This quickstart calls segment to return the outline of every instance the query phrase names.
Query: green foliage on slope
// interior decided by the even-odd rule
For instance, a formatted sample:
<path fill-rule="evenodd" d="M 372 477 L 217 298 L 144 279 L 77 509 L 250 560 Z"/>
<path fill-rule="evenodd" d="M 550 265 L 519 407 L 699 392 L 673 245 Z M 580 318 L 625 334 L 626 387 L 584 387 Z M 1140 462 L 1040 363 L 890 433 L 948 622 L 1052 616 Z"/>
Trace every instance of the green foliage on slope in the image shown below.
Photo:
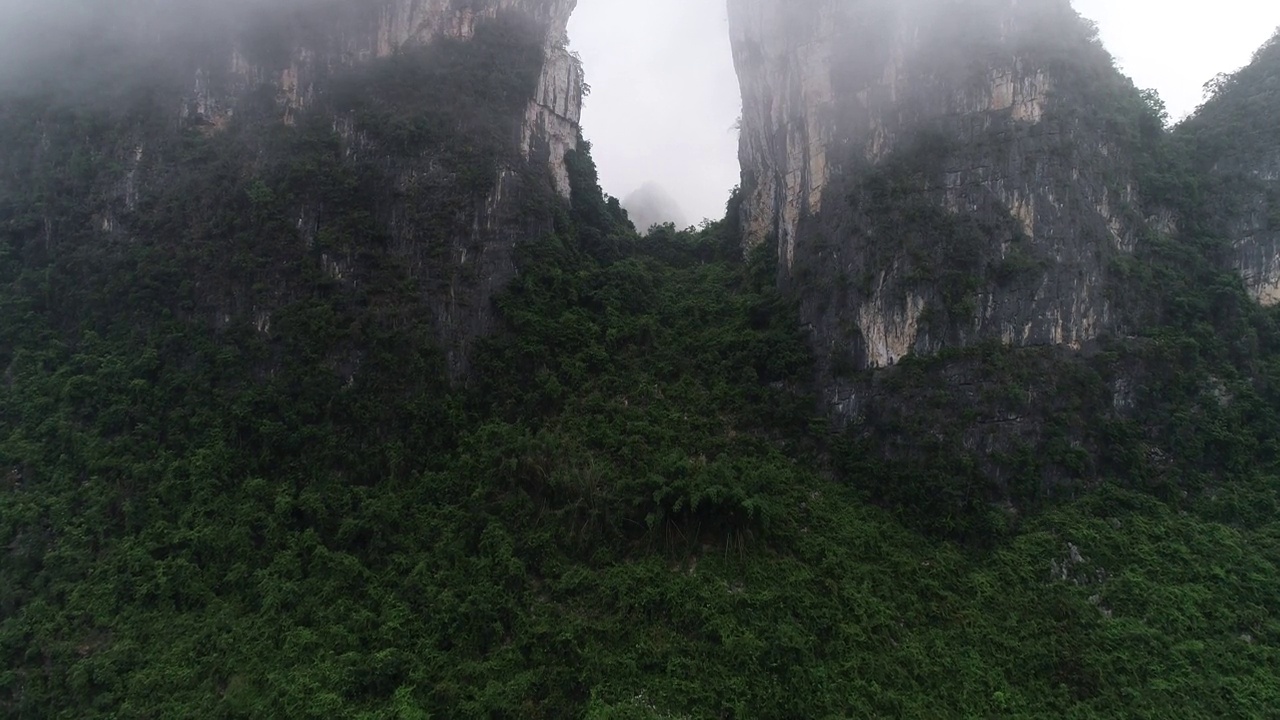
<path fill-rule="evenodd" d="M 1152 239 L 1145 261 L 1117 269 L 1159 298 L 1146 336 L 1115 340 L 1086 359 L 989 347 L 904 363 L 875 381 L 902 403 L 865 441 L 836 443 L 805 392 L 813 364 L 766 251 L 742 260 L 730 221 L 683 233 L 666 226 L 641 239 L 599 187 L 587 149 L 570 157 L 574 203 L 525 198 L 548 230 L 520 246 L 519 275 L 496 303 L 503 330 L 477 350 L 468 384 L 448 384 L 423 297 L 430 294 L 374 221 L 380 177 L 346 158 L 332 127 L 302 123 L 277 135 L 184 133 L 158 149 L 179 168 L 127 218 L 141 231 L 103 239 L 91 200 L 122 176 L 108 149 L 148 123 L 149 113 L 110 116 L 13 104 L 0 107 L 21 151 L 5 154 L 0 233 L 0 715 L 17 718 L 328 718 L 1265 717 L 1280 705 L 1280 486 L 1274 468 L 1279 371 L 1275 314 L 1257 310 L 1192 240 Z M 960 384 L 936 387 L 938 378 L 973 378 L 974 407 L 1025 414 L 1041 432 L 999 459 L 1018 476 L 998 478 L 965 443 Z M 355 88 L 349 109 L 412 147 L 435 147 L 442 125 Z M 447 148 L 447 163 L 484 177 L 502 148 L 496 123 L 472 146 Z M 446 237 L 465 199 L 446 187 L 414 222 Z M 304 196 L 327 209 L 321 231 L 308 243 L 291 211 Z M 375 80 L 413 85 L 424 78 L 402 57 Z M 1134 377 L 1132 413 L 1116 413 L 1117 379 Z M 990 502 L 1001 494 L 1017 500 L 1014 513 Z"/>
<path fill-rule="evenodd" d="M 1217 717 L 1265 715 L 1279 701 L 1280 627 L 1274 623 L 1280 543 L 1274 480 L 1224 485 L 1214 499 L 1179 507 L 1143 494 L 1108 487 L 1035 517 L 985 552 L 922 536 L 859 499 L 857 476 L 837 483 L 823 473 L 800 385 L 809 362 L 765 261 L 726 258 L 723 224 L 693 234 L 666 229 L 641 241 L 598 192 L 582 193 L 555 233 L 524 248 L 523 272 L 499 305 L 509 330 L 483 349 L 472 390 L 433 385 L 429 340 L 387 336 L 387 365 L 344 387 L 325 363 L 338 338 L 333 307 L 306 301 L 276 321 L 290 348 L 269 378 L 243 377 L 265 342 L 250 332 L 217 334 L 185 322 L 137 335 L 81 329 L 69 343 L 47 329 L 48 315 L 29 314 L 0 401 L 3 464 L 0 701 L 9 717 L 743 717 Z M 576 183 L 592 185 L 589 161 L 578 158 Z M 8 285 L 5 307 L 24 301 L 21 285 Z"/>
<path fill-rule="evenodd" d="M 1147 219 L 1129 251 L 1104 243 L 1098 251 L 1107 271 L 1098 278 L 1106 293 L 1115 328 L 1079 351 L 1047 348 L 1012 351 L 993 341 L 911 358 L 883 371 L 856 374 L 851 361 L 835 366 L 848 427 L 832 448 L 836 469 L 856 481 L 865 498 L 892 509 L 902 521 L 929 534 L 987 548 L 1017 532 L 1024 515 L 1076 497 L 1107 480 L 1177 503 L 1276 473 L 1280 327 L 1275 316 L 1245 294 L 1222 207 L 1246 201 L 1205 171 L 1213 147 L 1194 143 L 1201 117 L 1173 131 L 1165 129 L 1160 98 L 1111 79 L 1113 93 L 1097 89 L 1098 101 L 1079 110 L 1109 119 L 1109 135 L 1132 161 L 1135 200 L 1124 212 Z M 855 230 L 875 240 L 867 251 L 872 270 L 895 264 L 904 279 L 937 296 L 921 316 L 931 342 L 953 343 L 946 319 L 975 318 L 974 302 L 983 287 L 1015 288 L 1054 266 L 1003 216 L 990 223 L 948 212 L 919 190 L 958 144 L 942 135 L 922 131 L 879 165 L 864 169 L 850 205 L 863 217 Z M 1251 66 L 1233 92 L 1249 99 L 1249 109 L 1234 108 L 1229 121 L 1238 135 L 1269 114 L 1257 110 L 1276 98 L 1269 74 Z M 842 298 L 856 280 L 804 288 L 810 296 Z M 873 276 L 865 276 L 860 291 L 870 298 Z M 1260 62 L 1275 56 L 1274 44 L 1259 54 Z M 838 345 L 832 355 L 849 357 L 848 345 Z"/>

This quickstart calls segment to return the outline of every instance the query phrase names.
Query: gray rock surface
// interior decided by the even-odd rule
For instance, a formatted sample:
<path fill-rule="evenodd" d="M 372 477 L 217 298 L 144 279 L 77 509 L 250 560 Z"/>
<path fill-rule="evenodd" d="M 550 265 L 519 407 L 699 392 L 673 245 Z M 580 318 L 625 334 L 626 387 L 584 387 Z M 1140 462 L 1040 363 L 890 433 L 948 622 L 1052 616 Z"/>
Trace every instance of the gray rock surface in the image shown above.
<path fill-rule="evenodd" d="M 1067 0 L 871 0 L 855 3 L 832 0 L 729 0 L 729 14 L 734 54 L 744 102 L 740 156 L 743 170 L 745 244 L 777 243 L 780 282 L 798 296 L 823 368 L 888 366 L 910 353 L 995 340 L 1011 345 L 1062 345 L 1079 348 L 1114 324 L 1114 311 L 1104 289 L 1109 257 L 1132 252 L 1143 221 L 1125 139 L 1113 129 L 1115 107 L 1130 107 L 1137 91 L 1117 72 L 1089 25 L 1075 14 Z"/>
<path fill-rule="evenodd" d="M 1188 142 L 1198 169 L 1215 181 L 1213 206 L 1208 208 L 1213 225 L 1209 230 L 1225 234 L 1232 246 L 1230 261 L 1255 299 L 1267 306 L 1280 305 L 1280 33 L 1256 53 L 1250 64 L 1233 75 L 1220 77 L 1215 94 L 1175 132 Z"/>
<path fill-rule="evenodd" d="M 566 26 L 577 0 L 371 0 L 364 2 L 317 0 L 266 8 L 249 2 L 215 15 L 221 20 L 206 27 L 179 26 L 163 12 L 140 9 L 132 20 L 141 26 L 154 22 L 169 28 L 160 33 L 112 26 L 115 37 L 98 40 L 106 48 L 123 42 L 137 58 L 158 57 L 151 92 L 158 110 L 114 148 L 106 148 L 119 171 L 107 180 L 111 190 L 83 200 L 93 205 L 94 227 L 104 238 L 127 239 L 143 219 L 134 213 L 160 194 L 181 164 L 171 151 L 179 134 L 197 132 L 209 138 L 232 137 L 241 147 L 242 176 L 253 177 L 259 156 L 277 151 L 289 127 L 328 125 L 340 143 L 345 161 L 367 178 L 364 188 L 376 188 L 375 225 L 388 239 L 390 254 L 420 282 L 452 374 L 464 374 L 473 342 L 496 329 L 492 299 L 515 275 L 514 246 L 550 230 L 549 212 L 530 212 L 530 205 L 544 208 L 571 193 L 565 156 L 577 146 L 583 91 L 582 63 L 567 50 Z M 441 42 L 468 42 L 499 17 L 518 17 L 539 36 L 541 68 L 503 69 L 537 78 L 526 102 L 517 97 L 512 117 L 498 119 L 508 146 L 497 157 L 485 192 L 470 192 L 463 209 L 455 209 L 462 187 L 475 188 L 475 177 L 462 181 L 446 161 L 452 148 L 403 149 L 387 146 L 365 127 L 361 116 L 334 98 L 355 73 Z M 238 278 L 230 286 L 205 290 L 215 326 L 246 318 L 265 333 L 274 312 L 291 300 L 291 284 L 282 278 Z M 352 253 L 321 252 L 315 242 L 326 234 L 325 209 L 319 200 L 303 197 L 292 210 L 301 242 L 296 256 L 320 253 L 319 263 L 330 278 L 355 288 L 360 260 Z M 73 100 L 91 104 L 92 83 L 79 78 L 65 84 L 84 96 Z M 110 102 L 127 92 L 113 87 L 101 93 Z M 394 104 L 398 98 L 375 98 L 373 102 Z"/>

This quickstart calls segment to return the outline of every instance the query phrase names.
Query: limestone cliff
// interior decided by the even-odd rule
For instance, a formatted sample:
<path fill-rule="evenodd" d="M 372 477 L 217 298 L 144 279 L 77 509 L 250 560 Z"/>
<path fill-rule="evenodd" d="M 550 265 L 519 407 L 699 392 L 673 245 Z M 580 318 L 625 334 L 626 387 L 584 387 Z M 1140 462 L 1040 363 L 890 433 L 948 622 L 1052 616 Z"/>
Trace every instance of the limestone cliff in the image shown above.
<path fill-rule="evenodd" d="M 1231 243 L 1230 263 L 1239 272 L 1252 296 L 1266 306 L 1280 304 L 1280 121 L 1280 34 L 1257 52 L 1249 65 L 1234 74 L 1221 76 L 1212 84 L 1212 96 L 1195 114 L 1178 128 L 1175 135 L 1187 144 L 1196 170 L 1203 173 L 1214 182 L 1206 217 L 1214 236 L 1225 235 Z"/>
<path fill-rule="evenodd" d="M 537 151 L 555 175 L 558 192 L 567 197 L 569 191 L 563 156 L 576 145 L 582 100 L 582 66 L 567 50 L 567 24 L 578 0 L 380 0 L 370 3 L 352 3 L 347 0 L 331 0 L 318 8 L 307 6 L 284 21 L 276 20 L 278 33 L 266 39 L 272 45 L 266 53 L 254 53 L 245 47 L 264 40 L 261 28 L 232 39 L 232 50 L 224 57 L 207 58 L 197 69 L 183 117 L 217 127 L 228 121 L 245 94 L 269 87 L 275 91 L 283 122 L 291 123 L 296 112 L 310 108 L 325 91 L 325 85 L 341 68 L 392 56 L 414 46 L 426 45 L 437 39 L 470 40 L 475 36 L 477 25 L 505 13 L 518 13 L 534 21 L 544 33 L 544 55 L 536 91 L 529 101 L 521 132 L 521 148 L 527 160 Z"/>
<path fill-rule="evenodd" d="M 577 0 L 315 0 L 277 4 L 243 3 L 196 28 L 163 15 L 165 6 L 140 3 L 123 25 L 167 27 L 165 38 L 122 27 L 123 50 L 103 41 L 97 65 L 75 68 L 75 85 L 34 115 L 51 129 L 48 152 L 31 167 L 42 173 L 58 154 L 80 152 L 96 158 L 94 188 L 77 201 L 92 211 L 91 225 L 103 240 L 175 242 L 147 234 L 158 203 L 188 203 L 174 189 L 194 172 L 189 149 L 196 142 L 238 169 L 204 192 L 220 197 L 244 197 L 237 185 L 259 186 L 262 203 L 291 218 L 296 241 L 273 268 L 305 260 L 353 294 L 368 293 L 372 275 L 393 261 L 416 287 L 455 377 L 465 372 L 472 343 L 493 331 L 492 297 L 516 275 L 514 247 L 552 227 L 550 207 L 571 193 L 565 156 L 577 145 L 583 86 L 582 65 L 566 48 L 566 26 Z M 246 322 L 269 334 L 273 315 L 307 291 L 308 284 L 277 269 L 250 274 L 228 267 L 225 272 L 209 272 L 197 292 L 196 311 L 221 328 Z M 89 139 L 62 133 L 56 107 L 75 104 L 118 137 Z M 129 76 L 139 92 L 117 86 L 99 103 L 88 88 L 109 85 L 113 74 Z M 348 177 L 349 190 L 338 192 L 325 187 L 337 176 Z M 304 166 L 299 151 L 316 151 L 311 167 Z M 136 103 L 126 115 L 118 112 L 125 102 Z"/>
<path fill-rule="evenodd" d="M 906 355 L 991 339 L 1011 345 L 1083 345 L 1116 323 L 1116 312 L 1104 291 L 1109 257 L 1131 252 L 1144 220 L 1139 208 L 1129 149 L 1135 136 L 1137 92 L 1116 70 L 1092 29 L 1064 0 L 967 0 L 945 4 L 926 0 L 805 0 L 729 0 L 731 39 L 743 96 L 741 150 L 743 202 L 742 219 L 748 246 L 777 242 L 780 282 L 797 296 L 825 371 L 890 365 Z"/>

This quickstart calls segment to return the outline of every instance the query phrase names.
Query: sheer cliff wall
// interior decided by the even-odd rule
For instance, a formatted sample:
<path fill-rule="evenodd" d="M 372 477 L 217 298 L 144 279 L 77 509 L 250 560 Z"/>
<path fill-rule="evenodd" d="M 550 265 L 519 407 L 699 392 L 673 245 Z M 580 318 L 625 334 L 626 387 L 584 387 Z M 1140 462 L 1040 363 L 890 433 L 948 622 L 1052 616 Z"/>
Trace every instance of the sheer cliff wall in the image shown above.
<path fill-rule="evenodd" d="M 780 282 L 797 296 L 825 371 L 888 366 L 908 354 L 995 340 L 1011 345 L 1082 346 L 1116 323 L 1114 309 L 1104 291 L 1109 257 L 1132 252 L 1143 223 L 1129 152 L 1133 132 L 1127 110 L 1138 93 L 1117 71 L 1089 25 L 1075 14 L 1066 0 L 967 0 L 963 2 L 805 0 L 729 0 L 732 43 L 743 96 L 741 151 L 745 243 L 777 243 Z"/>
<path fill-rule="evenodd" d="M 386 294 L 387 267 L 414 287 L 420 312 L 430 317 L 452 375 L 463 376 L 473 343 L 496 328 L 491 298 L 515 276 L 515 246 L 552 229 L 554 207 L 571 193 L 566 157 L 577 145 L 583 86 L 582 65 L 567 51 L 566 25 L 577 0 L 313 0 L 273 4 L 241 3 L 189 17 L 169 5 L 130 0 L 76 50 L 41 58 L 26 83 L 10 82 L 3 128 L 11 137 L 31 135 L 31 144 L 10 143 L 0 159 L 0 199 L 41 210 L 43 245 L 121 259 L 150 243 L 166 253 L 207 253 L 189 260 L 196 286 L 183 312 L 226 328 L 248 323 L 269 334 L 273 315 L 316 287 L 306 274 L 314 269 L 353 297 Z M 160 231 L 162 209 L 179 218 Z M 251 237 L 254 245 L 236 250 L 237 237 Z M 288 229 L 266 220 L 287 217 Z M 80 188 L 65 189 L 71 172 Z M 75 123 L 97 127 L 91 136 Z M 52 198 L 66 207 L 54 214 Z M 250 271 L 244 257 L 261 264 Z"/>
<path fill-rule="evenodd" d="M 1251 295 L 1266 307 L 1280 304 L 1280 116 L 1280 33 L 1255 54 L 1250 64 L 1234 74 L 1220 76 L 1211 86 L 1212 94 L 1198 112 L 1175 130 L 1175 137 L 1186 145 L 1193 160 L 1193 168 L 1209 180 L 1210 206 L 1205 214 L 1208 225 L 1199 229 L 1227 239 L 1231 245 L 1229 261 L 1239 273 Z"/>

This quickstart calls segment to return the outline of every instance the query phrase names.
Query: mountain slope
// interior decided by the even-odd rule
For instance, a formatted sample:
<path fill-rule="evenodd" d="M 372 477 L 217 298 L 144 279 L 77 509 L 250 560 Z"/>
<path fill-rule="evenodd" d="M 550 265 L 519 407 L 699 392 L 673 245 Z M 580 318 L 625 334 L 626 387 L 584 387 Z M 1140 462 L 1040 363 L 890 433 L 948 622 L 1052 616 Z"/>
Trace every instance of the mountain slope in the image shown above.
<path fill-rule="evenodd" d="M 1212 85 L 1212 97 L 1176 131 L 1196 169 L 1215 183 L 1204 191 L 1212 205 L 1208 210 L 1217 231 L 1225 234 L 1232 242 L 1231 262 L 1243 277 L 1251 294 L 1266 306 L 1280 302 L 1280 185 L 1280 126 L 1272 119 L 1280 109 L 1280 39 L 1274 38 L 1256 53 L 1251 63 L 1236 74 L 1220 76 Z"/>
<path fill-rule="evenodd" d="M 1145 137 L 1160 128 L 1150 121 L 1137 90 L 1118 72 L 1090 26 L 1064 0 L 935 2 L 812 2 L 802 11 L 780 0 L 735 0 L 729 4 L 734 51 L 745 100 L 741 148 L 747 243 L 777 242 L 781 280 L 800 297 L 802 321 L 813 326 L 820 362 L 884 368 L 908 355 L 992 340 L 1015 346 L 1063 345 L 1078 348 L 1121 324 L 1121 310 L 1106 293 L 1111 259 L 1131 254 L 1144 226 L 1134 166 Z"/>
<path fill-rule="evenodd" d="M 1113 486 L 1029 520 L 990 550 L 978 551 L 908 531 L 894 515 L 862 503 L 857 477 L 834 482 L 820 471 L 804 399 L 784 387 L 808 373 L 804 347 L 775 291 L 770 263 L 738 264 L 730 227 L 638 241 L 617 229 L 617 211 L 575 192 L 575 212 L 558 236 L 527 247 L 520 279 L 500 305 L 509 333 L 478 354 L 479 388 L 461 396 L 429 388 L 369 403 L 365 388 L 333 389 L 305 364 L 264 384 L 227 383 L 235 346 L 215 344 L 208 362 L 173 363 L 132 346 L 87 339 L 68 357 L 44 354 L 19 363 L 4 402 L 6 464 L 14 468 L 4 501 L 3 703 L 13 717 L 92 717 L 109 714 L 235 717 L 792 717 L 805 714 L 927 716 L 944 707 L 963 714 L 1213 716 L 1264 714 L 1274 703 L 1280 629 L 1272 619 L 1279 557 L 1274 480 L 1231 482 L 1209 497 L 1175 505 Z"/>
<path fill-rule="evenodd" d="M 581 68 L 563 47 L 571 1 L 466 3 L 386 0 L 358 6 L 342 2 L 291 3 L 268 11 L 247 3 L 236 21 L 224 19 L 207 29 L 172 30 L 186 43 L 111 34 L 111 23 L 87 48 L 101 56 L 91 65 L 74 49 L 42 70 L 58 80 L 17 84 L 2 118 L 8 138 L 0 159 L 7 233 L 28 262 L 70 262 L 69 255 L 92 255 L 97 263 L 120 262 L 141 245 L 174 259 L 177 284 L 186 279 L 183 313 L 219 325 L 268 327 L 272 317 L 310 290 L 300 272 L 324 273 L 348 298 L 405 287 L 405 281 L 382 279 L 385 272 L 410 276 L 416 286 L 403 297 L 433 330 L 452 375 L 462 376 L 473 341 L 494 331 L 491 297 L 514 276 L 513 247 L 550 229 L 549 198 L 570 192 L 563 157 L 576 141 L 582 89 Z M 135 24 L 179 22 L 161 7 L 139 3 Z M 69 318 L 100 309 L 120 314 L 120 305 L 110 301 L 63 308 Z M 239 240 L 242 258 L 227 249 L 228 240 Z"/>
<path fill-rule="evenodd" d="M 785 254 L 766 241 L 743 253 L 752 189 L 730 199 L 725 219 L 694 233 L 661 226 L 642 238 L 599 187 L 588 144 L 575 137 L 560 166 L 520 144 L 547 65 L 545 2 L 478 21 L 470 38 L 441 38 L 349 64 L 318 85 L 315 104 L 293 109 L 271 77 L 237 102 L 224 127 L 198 107 L 175 127 L 171 89 L 163 83 L 99 100 L 22 90 L 0 110 L 0 641 L 0 714 L 16 718 L 178 717 L 311 718 L 1265 717 L 1280 705 L 1280 473 L 1280 318 L 1248 297 L 1208 202 L 1193 190 L 1213 183 L 1177 133 L 1145 135 L 1130 170 L 1173 222 L 1149 224 L 1131 252 L 1108 256 L 1109 301 L 1130 309 L 1116 331 L 1076 349 L 987 342 L 910 355 L 877 370 L 834 362 L 803 323 L 806 296 L 783 282 Z M 463 344 L 441 310 L 464 295 L 478 321 Z"/>

